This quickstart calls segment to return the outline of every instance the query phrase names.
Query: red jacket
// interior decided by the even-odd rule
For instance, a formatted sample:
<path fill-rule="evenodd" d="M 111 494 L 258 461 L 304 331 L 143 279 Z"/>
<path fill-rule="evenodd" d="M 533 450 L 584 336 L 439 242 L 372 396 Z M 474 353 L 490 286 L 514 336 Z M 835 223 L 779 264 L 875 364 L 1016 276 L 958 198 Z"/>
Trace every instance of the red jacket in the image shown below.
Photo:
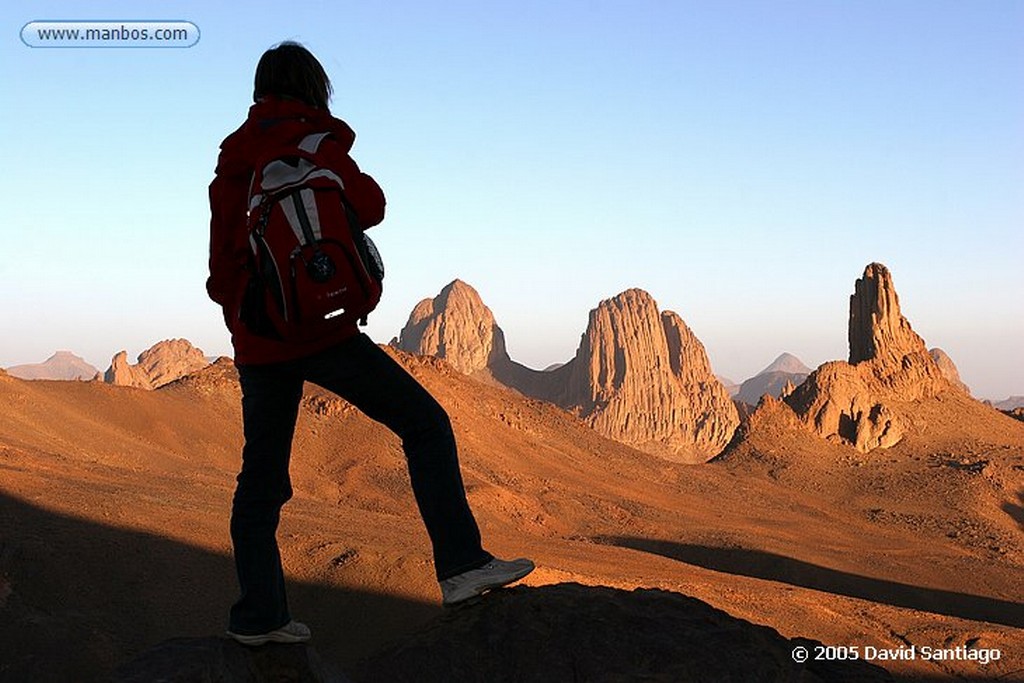
<path fill-rule="evenodd" d="M 239 320 L 238 311 L 248 276 L 247 267 L 251 257 L 247 227 L 248 190 L 256 161 L 264 150 L 290 142 L 297 142 L 310 133 L 329 131 L 334 135 L 323 142 L 324 154 L 330 148 L 337 157 L 329 166 L 342 177 L 347 198 L 364 229 L 378 224 L 384 219 L 385 201 L 383 193 L 371 176 L 361 172 L 349 154 L 356 135 L 347 124 L 326 112 L 296 101 L 267 98 L 251 106 L 246 122 L 222 142 L 214 179 L 209 188 L 211 215 L 209 275 L 206 285 L 209 297 L 222 306 L 225 321 L 231 333 L 237 364 L 263 364 L 289 360 L 315 353 L 357 334 L 357 326 L 339 331 L 336 335 L 310 343 L 288 343 L 254 335 Z"/>

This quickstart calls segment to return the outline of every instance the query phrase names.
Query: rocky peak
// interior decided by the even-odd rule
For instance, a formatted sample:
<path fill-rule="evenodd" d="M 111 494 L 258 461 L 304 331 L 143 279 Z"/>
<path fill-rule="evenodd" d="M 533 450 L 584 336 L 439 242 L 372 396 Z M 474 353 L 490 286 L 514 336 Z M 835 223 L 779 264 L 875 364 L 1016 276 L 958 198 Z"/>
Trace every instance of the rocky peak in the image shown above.
<path fill-rule="evenodd" d="M 796 386 L 792 380 L 787 380 L 780 393 L 780 397 L 784 399 L 794 393 Z"/>
<path fill-rule="evenodd" d="M 762 375 L 775 372 L 791 374 L 803 374 L 805 376 L 811 372 L 811 368 L 807 367 L 799 358 L 785 351 L 777 357 L 771 364 L 761 371 L 758 375 Z"/>
<path fill-rule="evenodd" d="M 855 292 L 851 295 L 848 334 L 850 350 L 849 362 L 853 364 L 878 359 L 900 361 L 905 355 L 925 351 L 924 341 L 912 329 L 909 322 L 901 314 L 898 296 L 888 269 L 883 264 L 873 263 L 866 267 L 862 278 L 855 282 Z"/>
<path fill-rule="evenodd" d="M 867 266 L 850 299 L 850 320 L 849 325 L 850 363 L 835 361 L 824 364 L 812 373 L 786 400 L 801 420 L 817 434 L 827 439 L 851 445 L 863 452 L 894 446 L 902 439 L 912 415 L 914 402 L 954 389 L 927 351 L 923 339 L 916 334 L 900 311 L 899 302 L 890 273 L 882 264 L 874 263 Z"/>
<path fill-rule="evenodd" d="M 569 392 L 572 402 L 586 413 L 601 405 L 606 404 L 627 384 L 657 382 L 669 367 L 668 346 L 655 302 L 646 291 L 631 289 L 601 303 L 591 311 L 588 327 L 582 338 L 573 363 Z"/>
<path fill-rule="evenodd" d="M 577 412 L 600 432 L 616 440 L 670 459 L 686 462 L 702 462 L 718 454 L 729 441 L 739 421 L 738 413 L 721 382 L 713 375 L 704 347 L 678 315 L 669 311 L 660 314 L 653 298 L 643 290 L 631 289 L 599 304 L 590 314 L 590 321 L 571 366 L 560 404 Z"/>
<path fill-rule="evenodd" d="M 392 341 L 392 346 L 408 352 L 442 358 L 461 372 L 468 374 L 487 369 L 496 359 L 507 359 L 503 334 L 496 324 L 492 312 L 487 308 L 476 290 L 457 278 L 432 299 L 424 299 L 417 304 L 397 339 Z"/>
<path fill-rule="evenodd" d="M 210 365 L 203 352 L 184 339 L 174 339 L 159 342 L 141 353 L 137 358 L 137 365 L 128 364 L 126 351 L 121 351 L 114 356 L 104 378 L 107 383 L 123 386 L 131 386 L 144 389 L 155 389 Z"/>

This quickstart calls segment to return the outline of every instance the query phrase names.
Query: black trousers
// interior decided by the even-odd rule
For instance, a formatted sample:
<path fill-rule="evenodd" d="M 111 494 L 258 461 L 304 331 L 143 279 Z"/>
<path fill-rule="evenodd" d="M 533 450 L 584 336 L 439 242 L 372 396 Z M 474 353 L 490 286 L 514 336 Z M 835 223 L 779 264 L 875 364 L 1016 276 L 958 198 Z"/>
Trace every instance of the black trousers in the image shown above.
<path fill-rule="evenodd" d="M 323 352 L 297 360 L 269 365 L 239 365 L 245 443 L 233 503 L 230 528 L 241 595 L 230 611 L 230 631 L 254 635 L 278 628 L 290 621 L 284 578 L 276 536 L 282 505 L 292 497 L 289 470 L 290 450 L 304 383 L 308 380 L 344 398 L 372 419 L 385 425 L 401 438 L 415 499 L 431 541 L 438 581 L 486 564 L 493 557 L 482 548 L 479 530 L 467 502 L 459 467 L 455 440 L 447 413 L 412 376 L 366 336 L 361 334 Z"/>

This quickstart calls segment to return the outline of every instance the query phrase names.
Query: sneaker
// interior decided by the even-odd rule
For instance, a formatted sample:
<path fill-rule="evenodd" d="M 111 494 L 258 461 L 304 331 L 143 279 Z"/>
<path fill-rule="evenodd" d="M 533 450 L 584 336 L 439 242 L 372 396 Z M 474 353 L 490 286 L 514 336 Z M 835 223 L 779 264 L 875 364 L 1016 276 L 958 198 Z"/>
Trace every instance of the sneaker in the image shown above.
<path fill-rule="evenodd" d="M 452 605 L 480 595 L 489 590 L 510 584 L 521 579 L 534 570 L 535 566 L 532 561 L 522 558 L 510 561 L 501 560 L 496 558 L 481 567 L 460 574 L 440 582 L 444 605 Z"/>
<path fill-rule="evenodd" d="M 227 630 L 227 635 L 243 645 L 252 646 L 259 646 L 269 642 L 284 643 L 301 643 L 311 640 L 311 631 L 305 624 L 292 620 L 285 625 L 275 630 L 262 634 L 248 635 L 238 634 Z"/>

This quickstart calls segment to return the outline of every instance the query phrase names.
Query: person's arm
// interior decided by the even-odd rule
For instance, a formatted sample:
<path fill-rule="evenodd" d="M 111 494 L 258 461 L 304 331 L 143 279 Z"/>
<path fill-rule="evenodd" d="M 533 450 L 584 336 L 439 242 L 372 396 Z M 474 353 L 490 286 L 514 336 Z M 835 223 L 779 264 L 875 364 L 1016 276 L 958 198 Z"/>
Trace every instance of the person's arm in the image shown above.
<path fill-rule="evenodd" d="M 216 175 L 209 188 L 209 195 L 211 212 L 210 239 L 209 276 L 205 285 L 210 298 L 224 307 L 225 320 L 230 327 L 230 317 L 237 306 L 239 297 L 244 281 L 244 272 L 249 260 L 248 246 L 243 239 L 247 214 L 247 189 L 250 173 L 241 164 L 225 162 L 223 153 L 218 163 Z"/>
<path fill-rule="evenodd" d="M 385 216 L 386 199 L 381 188 L 371 176 L 361 171 L 356 163 L 348 153 L 349 145 L 342 144 L 335 139 L 328 139 L 323 144 L 331 146 L 324 150 L 329 167 L 337 171 L 342 179 L 346 199 L 358 218 L 361 228 L 365 230 L 381 223 Z"/>
<path fill-rule="evenodd" d="M 346 195 L 360 221 L 360 228 L 367 229 L 379 224 L 384 220 L 386 201 L 382 190 L 370 175 L 360 172 L 346 182 Z"/>

